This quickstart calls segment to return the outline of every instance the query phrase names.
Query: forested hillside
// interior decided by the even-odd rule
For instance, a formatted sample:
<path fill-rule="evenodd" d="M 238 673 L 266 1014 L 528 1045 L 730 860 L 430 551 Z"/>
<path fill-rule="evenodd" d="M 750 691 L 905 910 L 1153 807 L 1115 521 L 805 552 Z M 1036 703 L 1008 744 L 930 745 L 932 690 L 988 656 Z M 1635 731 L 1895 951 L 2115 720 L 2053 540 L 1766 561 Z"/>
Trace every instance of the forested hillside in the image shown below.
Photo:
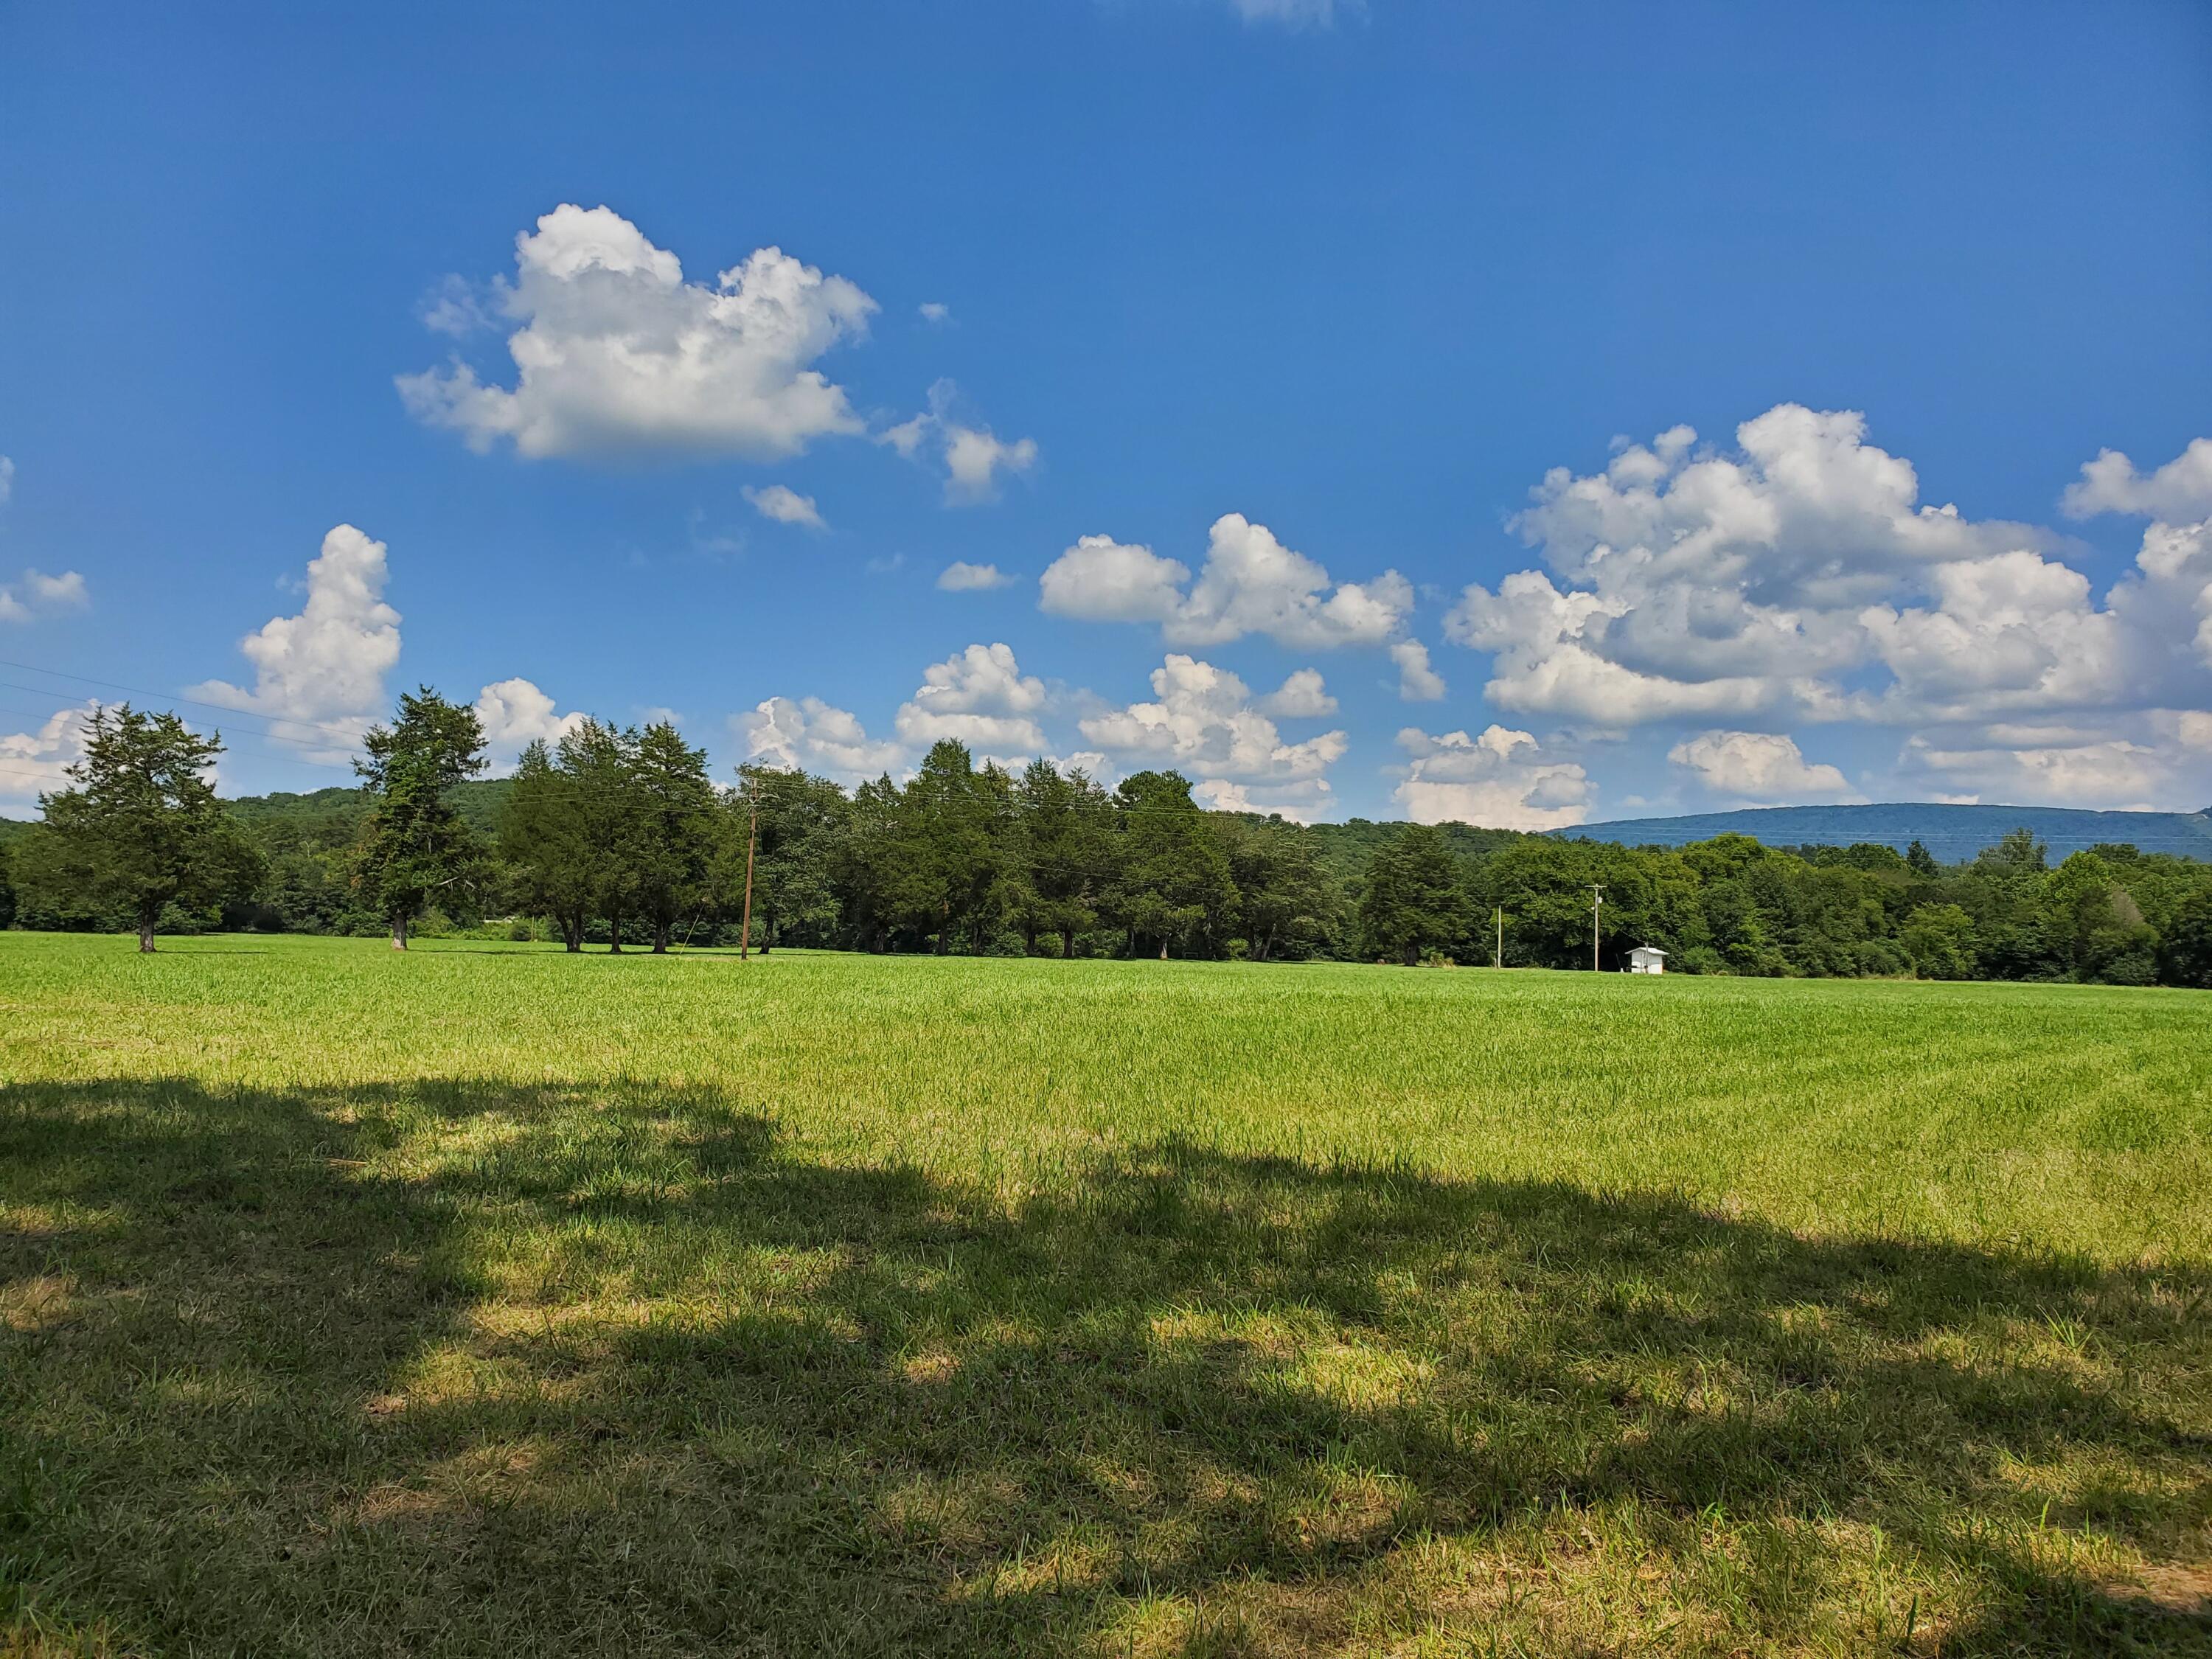
<path fill-rule="evenodd" d="M 2142 852 L 2212 860 L 2212 813 L 2150 812 L 1923 802 L 1750 808 L 1724 812 L 1600 823 L 1552 833 L 1639 845 L 1680 847 L 1729 833 L 1748 835 L 1771 846 L 1882 844 L 1901 853 L 1917 841 L 1941 860 L 1956 862 L 1972 859 L 2014 830 L 2026 828 L 2058 859 L 2100 845 L 2130 844 Z"/>
<path fill-rule="evenodd" d="M 1674 971 L 1775 975 L 1903 975 L 2212 985 L 2212 864 L 2112 842 L 2053 860 L 2030 826 L 1966 859 L 1943 861 L 1921 845 L 1776 848 L 1735 833 L 1671 848 L 1478 829 L 1353 822 L 1316 826 L 1200 810 L 1177 774 L 1139 772 L 1111 788 L 1041 762 L 1014 775 L 943 742 L 904 784 L 884 778 L 852 790 L 806 774 L 745 766 L 726 791 L 709 783 L 704 755 L 666 726 L 622 732 L 592 723 L 552 750 L 533 746 L 512 779 L 453 784 L 441 793 L 460 824 L 451 875 L 405 917 L 419 933 L 492 926 L 505 934 L 605 945 L 736 943 L 750 895 L 752 946 L 802 945 L 882 951 L 1481 963 L 1588 969 L 1618 967 L 1638 944 L 1668 950 Z M 258 859 L 252 881 L 219 904 L 165 912 L 162 928 L 382 933 L 395 916 L 362 875 L 380 804 L 371 791 L 337 789 L 236 799 L 223 808 Z M 0 846 L 0 919 L 37 929 L 118 929 L 129 919 L 67 878 L 41 848 L 54 832 L 21 824 Z"/>

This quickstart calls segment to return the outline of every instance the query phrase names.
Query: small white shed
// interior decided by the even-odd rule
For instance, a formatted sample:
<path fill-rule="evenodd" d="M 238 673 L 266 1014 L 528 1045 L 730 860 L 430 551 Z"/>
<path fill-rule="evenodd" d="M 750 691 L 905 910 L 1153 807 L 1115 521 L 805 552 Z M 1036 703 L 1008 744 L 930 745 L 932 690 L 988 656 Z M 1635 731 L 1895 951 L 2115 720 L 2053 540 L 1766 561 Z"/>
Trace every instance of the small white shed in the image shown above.
<path fill-rule="evenodd" d="M 1632 974 L 1661 975 L 1665 971 L 1665 959 L 1668 953 L 1659 948 L 1645 945 L 1634 948 L 1629 953 L 1629 964 L 1626 971 Z"/>

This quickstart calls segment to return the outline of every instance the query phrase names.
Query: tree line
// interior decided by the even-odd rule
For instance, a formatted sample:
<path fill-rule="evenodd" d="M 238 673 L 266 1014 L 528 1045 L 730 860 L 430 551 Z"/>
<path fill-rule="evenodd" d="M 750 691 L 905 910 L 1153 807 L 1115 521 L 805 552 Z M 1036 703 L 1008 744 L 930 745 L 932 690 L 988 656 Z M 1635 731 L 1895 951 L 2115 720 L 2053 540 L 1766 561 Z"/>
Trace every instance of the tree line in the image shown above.
<path fill-rule="evenodd" d="M 1139 771 L 1112 787 L 1042 760 L 1012 772 L 941 741 L 904 782 L 884 776 L 854 789 L 799 771 L 744 764 L 725 786 L 671 723 L 624 728 L 592 720 L 525 750 L 511 778 L 490 784 L 475 712 L 422 688 L 365 739 L 359 786 L 313 814 L 216 799 L 207 773 L 221 746 L 168 714 L 113 708 L 94 713 L 70 787 L 42 798 L 43 821 L 0 847 L 0 924 L 135 929 L 147 950 L 159 931 L 212 927 L 385 933 L 402 949 L 415 931 L 485 927 L 615 951 L 705 944 L 975 954 L 1455 963 L 1588 969 L 1620 966 L 1636 945 L 1662 947 L 1675 971 L 1771 975 L 1907 975 L 2212 986 L 2212 866 L 2115 844 L 2074 854 L 2055 866 L 2025 830 L 1960 865 L 1876 844 L 1777 849 L 1738 834 L 1670 849 L 1447 826 L 1296 823 L 1201 809 L 1176 772 Z"/>

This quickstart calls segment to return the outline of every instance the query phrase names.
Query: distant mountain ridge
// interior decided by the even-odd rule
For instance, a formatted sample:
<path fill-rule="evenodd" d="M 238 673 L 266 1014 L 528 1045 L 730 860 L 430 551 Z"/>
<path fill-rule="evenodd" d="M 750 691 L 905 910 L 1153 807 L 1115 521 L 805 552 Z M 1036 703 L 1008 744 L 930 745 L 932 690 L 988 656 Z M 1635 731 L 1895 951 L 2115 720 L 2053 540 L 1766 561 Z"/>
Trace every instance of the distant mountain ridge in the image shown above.
<path fill-rule="evenodd" d="M 2144 853 L 2162 853 L 2212 862 L 2212 812 L 2182 813 L 1931 803 L 1886 803 L 1871 805 L 1788 806 L 1589 823 L 1548 832 L 1559 836 L 1674 848 L 1731 832 L 1751 836 L 1767 846 L 1885 844 L 1903 851 L 1917 839 L 1942 863 L 1967 860 L 2015 829 L 2025 827 L 2046 844 L 2053 860 L 2099 844 L 2126 843 Z"/>

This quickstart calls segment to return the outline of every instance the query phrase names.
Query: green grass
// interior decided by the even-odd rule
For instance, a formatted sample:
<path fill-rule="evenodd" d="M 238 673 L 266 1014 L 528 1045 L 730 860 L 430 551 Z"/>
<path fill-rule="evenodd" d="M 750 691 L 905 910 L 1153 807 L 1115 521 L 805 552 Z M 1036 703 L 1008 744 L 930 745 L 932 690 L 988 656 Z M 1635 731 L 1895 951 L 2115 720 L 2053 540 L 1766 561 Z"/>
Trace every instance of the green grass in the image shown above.
<path fill-rule="evenodd" d="M 2158 991 L 821 956 L 566 957 L 554 951 L 276 939 L 179 939 L 143 960 L 122 939 L 0 934 L 0 1653 L 1017 1655 L 2212 1652 L 2212 997 Z"/>

